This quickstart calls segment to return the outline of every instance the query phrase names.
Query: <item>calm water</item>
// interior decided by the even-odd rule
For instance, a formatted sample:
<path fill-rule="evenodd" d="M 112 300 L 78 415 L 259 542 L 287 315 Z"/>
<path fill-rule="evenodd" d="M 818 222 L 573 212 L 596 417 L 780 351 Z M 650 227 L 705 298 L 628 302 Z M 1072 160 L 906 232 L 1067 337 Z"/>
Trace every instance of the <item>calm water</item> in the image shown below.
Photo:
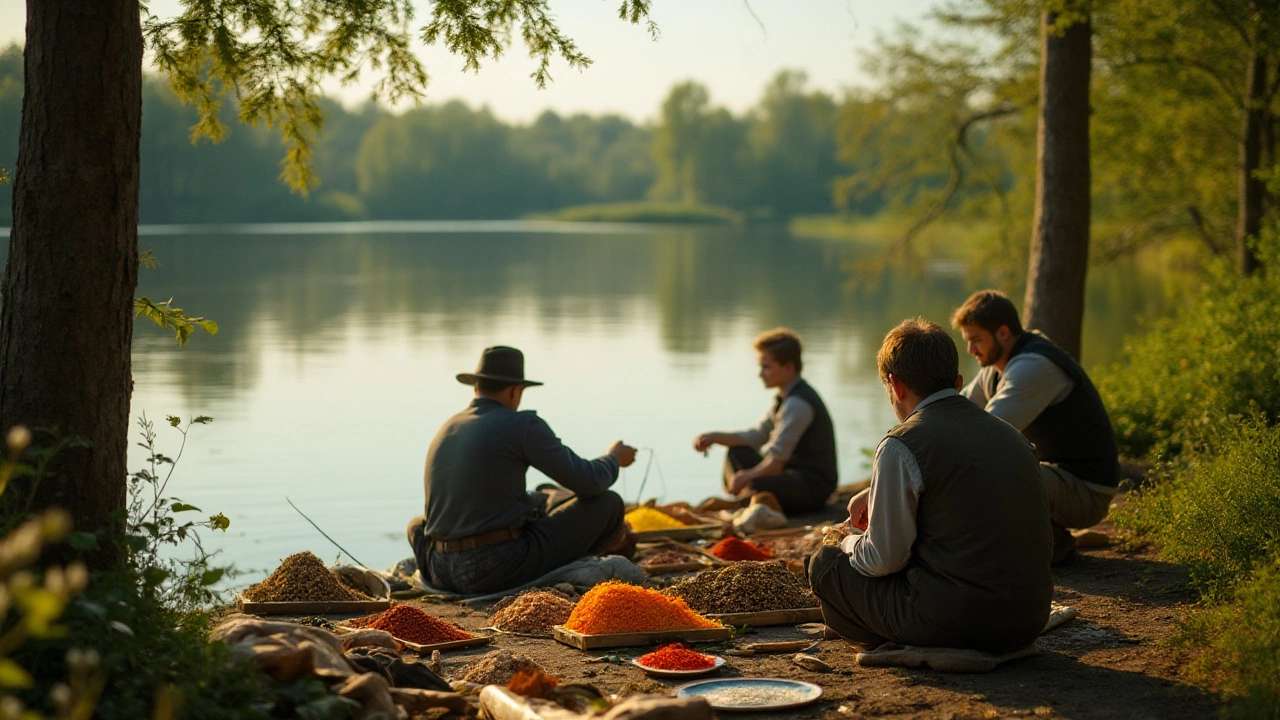
<path fill-rule="evenodd" d="M 751 340 L 761 330 L 781 324 L 795 328 L 806 338 L 805 374 L 830 406 L 838 433 L 842 483 L 866 476 L 865 455 L 895 421 L 876 376 L 874 356 L 884 332 L 903 317 L 920 314 L 940 322 L 977 285 L 955 271 L 887 278 L 874 291 L 846 292 L 849 246 L 790 238 L 780 231 L 454 223 L 432 225 L 267 227 L 205 230 L 151 229 L 142 240 L 164 265 L 142 272 L 139 293 L 217 320 L 222 332 L 178 348 L 167 333 L 140 323 L 134 349 L 134 415 L 211 415 L 214 423 L 194 429 L 169 490 L 184 500 L 232 519 L 230 533 L 209 540 L 253 579 L 292 552 L 308 549 L 330 560 L 337 551 L 285 503 L 286 495 L 365 564 L 382 568 L 409 554 L 402 528 L 422 507 L 421 471 L 427 447 L 441 421 L 470 402 L 470 388 L 456 383 L 454 374 L 473 369 L 483 346 L 508 343 L 526 351 L 528 376 L 547 385 L 527 391 L 525 407 L 536 409 L 569 445 L 584 455 L 597 455 L 618 438 L 655 453 L 643 495 L 695 501 L 717 492 L 722 452 L 705 458 L 689 446 L 699 431 L 739 429 L 757 420 L 771 401 L 758 382 Z M 1138 315 L 1157 316 L 1168 305 L 1159 276 L 1129 264 L 1093 274 L 1087 324 L 1086 365 L 1111 360 Z M 631 500 L 639 493 L 650 453 L 644 453 L 616 487 Z M 161 428 L 162 449 L 177 452 L 178 433 Z M 976 368 L 966 356 L 961 370 L 969 376 Z M 130 466 L 140 467 L 141 453 L 133 448 Z"/>

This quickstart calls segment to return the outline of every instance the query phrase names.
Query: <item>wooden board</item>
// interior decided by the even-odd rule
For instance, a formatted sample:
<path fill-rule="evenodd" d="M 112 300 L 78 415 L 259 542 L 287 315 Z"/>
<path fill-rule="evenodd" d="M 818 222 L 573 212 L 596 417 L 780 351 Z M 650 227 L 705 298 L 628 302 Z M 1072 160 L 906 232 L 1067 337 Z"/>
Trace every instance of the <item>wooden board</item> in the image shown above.
<path fill-rule="evenodd" d="M 730 639 L 733 635 L 733 629 L 728 627 L 700 629 L 590 635 L 568 630 L 561 626 L 555 626 L 553 630 L 555 639 L 560 642 L 582 650 L 617 647 L 642 646 L 674 641 L 695 642 L 710 642 Z"/>
<path fill-rule="evenodd" d="M 701 560 L 682 563 L 675 563 L 651 565 L 638 564 L 638 566 L 650 575 L 655 575 L 679 572 L 697 571 L 710 568 L 711 564 Z"/>
<path fill-rule="evenodd" d="M 766 626 L 800 624 L 808 622 L 821 622 L 823 618 L 820 607 L 808 608 L 721 614 L 708 614 L 707 617 L 735 627 L 748 626 L 753 626 L 757 627 Z"/>
<path fill-rule="evenodd" d="M 391 603 L 390 599 L 362 601 L 319 601 L 297 602 L 250 602 L 237 598 L 236 603 L 241 612 L 257 615 L 321 615 L 380 612 L 389 608 Z"/>
<path fill-rule="evenodd" d="M 696 539 L 710 534 L 723 532 L 723 526 L 718 523 L 707 523 L 707 524 L 643 531 L 636 532 L 637 537 L 640 542 L 658 539 L 685 540 Z"/>
<path fill-rule="evenodd" d="M 438 643 L 426 644 L 414 643 L 391 635 L 393 639 L 408 649 L 423 654 L 428 654 L 435 650 L 450 650 L 487 644 L 491 641 L 491 637 L 478 635 L 474 637 L 465 639 Z M 360 631 L 369 628 L 360 628 L 342 625 L 336 625 L 336 631 L 341 634 Z"/>

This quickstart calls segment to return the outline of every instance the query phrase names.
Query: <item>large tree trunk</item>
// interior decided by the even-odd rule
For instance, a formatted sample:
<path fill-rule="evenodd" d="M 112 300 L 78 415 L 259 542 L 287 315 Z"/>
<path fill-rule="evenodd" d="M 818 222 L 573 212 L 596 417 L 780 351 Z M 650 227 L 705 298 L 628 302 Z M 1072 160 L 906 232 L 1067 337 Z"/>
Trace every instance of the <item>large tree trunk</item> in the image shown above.
<path fill-rule="evenodd" d="M 14 218 L 2 288 L 3 308 L 0 317 L 0 426 L 24 425 L 35 430 L 37 443 L 49 444 L 49 435 L 39 429 L 86 440 L 89 446 L 61 451 L 35 492 L 34 510 L 57 505 L 70 511 L 77 530 L 105 531 L 97 565 L 111 561 L 127 484 L 126 453 L 131 391 L 130 356 L 133 323 L 131 310 L 137 281 L 137 227 L 143 45 L 138 0 L 27 0 L 23 106 L 13 193 Z"/>
<path fill-rule="evenodd" d="M 1266 104 L 1267 70 L 1266 61 L 1254 48 L 1248 64 L 1246 83 L 1246 102 L 1241 124 L 1239 144 L 1238 193 L 1238 212 L 1236 232 L 1236 264 L 1239 275 L 1249 275 L 1259 267 L 1259 260 L 1250 243 L 1257 238 L 1262 224 L 1266 186 L 1265 181 L 1255 176 L 1262 165 L 1268 120 Z"/>
<path fill-rule="evenodd" d="M 1042 54 L 1037 151 L 1038 164 L 1034 228 L 1024 309 L 1024 325 L 1042 331 L 1073 356 L 1079 357 L 1081 342 L 1090 233 L 1090 191 L 1089 88 L 1091 69 L 1091 27 L 1087 18 L 1062 31 L 1054 31 L 1057 15 L 1046 12 L 1042 19 Z"/>

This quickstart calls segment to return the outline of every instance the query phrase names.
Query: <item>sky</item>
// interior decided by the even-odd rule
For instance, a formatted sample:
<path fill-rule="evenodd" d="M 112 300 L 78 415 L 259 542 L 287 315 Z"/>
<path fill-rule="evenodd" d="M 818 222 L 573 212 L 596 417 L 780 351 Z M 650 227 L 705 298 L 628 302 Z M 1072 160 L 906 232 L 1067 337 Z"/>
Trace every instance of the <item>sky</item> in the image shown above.
<path fill-rule="evenodd" d="M 739 113 L 756 104 L 767 81 L 782 69 L 801 69 L 809 75 L 810 87 L 838 94 L 846 87 L 868 85 L 871 81 L 862 70 L 862 52 L 872 49 L 878 33 L 891 32 L 900 20 L 919 21 L 939 0 L 662 0 L 652 0 L 652 16 L 661 31 L 656 41 L 642 28 L 617 19 L 618 0 L 551 0 L 550 4 L 563 29 L 595 63 L 581 73 L 560 63 L 553 67 L 554 83 L 539 91 L 529 76 L 535 65 L 519 47 L 497 62 L 489 61 L 478 74 L 462 73 L 461 61 L 439 48 L 419 48 L 431 79 L 426 102 L 462 99 L 473 105 L 485 105 L 505 120 L 525 122 L 549 108 L 562 113 L 616 113 L 641 121 L 654 118 L 664 97 L 674 83 L 692 78 L 707 85 L 714 102 Z M 0 0 L 0 46 L 23 39 L 25 22 L 24 0 Z M 352 87 L 327 87 L 327 91 L 354 105 L 368 96 L 370 83 Z M 150 9 L 162 17 L 178 13 L 179 0 L 151 0 Z M 425 25 L 429 3 L 418 1 L 417 26 Z"/>

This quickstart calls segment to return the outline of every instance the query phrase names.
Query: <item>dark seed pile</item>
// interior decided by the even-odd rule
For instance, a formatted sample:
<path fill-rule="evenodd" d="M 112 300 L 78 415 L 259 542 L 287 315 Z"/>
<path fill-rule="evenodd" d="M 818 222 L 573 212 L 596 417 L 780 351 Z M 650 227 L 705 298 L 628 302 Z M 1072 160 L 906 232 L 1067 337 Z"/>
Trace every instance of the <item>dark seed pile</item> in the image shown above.
<path fill-rule="evenodd" d="M 791 572 L 780 563 L 743 561 L 722 569 L 704 571 L 665 590 L 666 594 L 682 598 L 691 608 L 704 613 L 732 613 L 817 607 L 819 603 L 801 576 Z"/>
<path fill-rule="evenodd" d="M 370 599 L 367 595 L 348 588 L 341 583 L 336 574 L 329 570 L 320 559 L 310 552 L 303 552 L 288 556 L 267 579 L 242 591 L 242 599 L 253 602 L 353 601 Z"/>

